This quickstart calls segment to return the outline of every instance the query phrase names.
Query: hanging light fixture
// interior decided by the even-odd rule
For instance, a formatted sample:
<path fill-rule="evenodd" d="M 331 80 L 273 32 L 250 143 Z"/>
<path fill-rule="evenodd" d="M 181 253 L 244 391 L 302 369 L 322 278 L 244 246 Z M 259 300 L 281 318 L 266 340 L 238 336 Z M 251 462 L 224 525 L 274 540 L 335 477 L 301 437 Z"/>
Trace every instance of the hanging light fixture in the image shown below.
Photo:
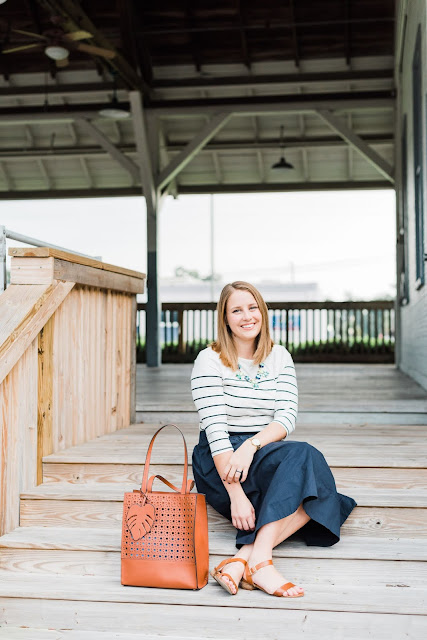
<path fill-rule="evenodd" d="M 69 55 L 69 51 L 63 46 L 57 44 L 53 44 L 46 47 L 44 51 L 47 56 L 51 59 L 57 61 L 61 61 L 67 59 Z"/>
<path fill-rule="evenodd" d="M 130 116 L 130 112 L 121 106 L 118 100 L 117 96 L 116 73 L 112 73 L 113 77 L 114 84 L 113 91 L 113 95 L 111 101 L 104 107 L 97 112 L 102 117 L 113 119 L 125 119 Z"/>
<path fill-rule="evenodd" d="M 280 142 L 281 156 L 279 161 L 272 165 L 271 169 L 294 169 L 294 166 L 288 162 L 286 160 L 284 156 L 284 145 L 283 134 L 284 128 L 282 125 L 280 128 Z"/>

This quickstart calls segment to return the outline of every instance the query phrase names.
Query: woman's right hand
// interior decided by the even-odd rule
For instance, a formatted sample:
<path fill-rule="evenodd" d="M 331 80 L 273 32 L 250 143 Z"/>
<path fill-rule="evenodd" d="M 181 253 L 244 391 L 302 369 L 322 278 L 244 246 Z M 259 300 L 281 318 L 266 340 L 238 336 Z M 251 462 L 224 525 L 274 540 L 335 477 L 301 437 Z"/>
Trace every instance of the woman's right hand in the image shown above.
<path fill-rule="evenodd" d="M 250 531 L 254 530 L 255 526 L 255 511 L 252 504 L 243 491 L 230 496 L 232 523 L 234 527 L 241 530 Z"/>

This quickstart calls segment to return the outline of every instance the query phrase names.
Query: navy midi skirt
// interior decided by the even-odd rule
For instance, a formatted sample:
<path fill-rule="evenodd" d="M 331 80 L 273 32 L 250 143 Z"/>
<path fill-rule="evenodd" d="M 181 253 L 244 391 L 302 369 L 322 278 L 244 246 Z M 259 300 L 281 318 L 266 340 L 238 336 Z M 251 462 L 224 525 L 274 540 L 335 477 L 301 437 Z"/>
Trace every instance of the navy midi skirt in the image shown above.
<path fill-rule="evenodd" d="M 357 504 L 354 499 L 337 492 L 334 477 L 322 453 L 310 444 L 286 439 L 266 445 L 256 452 L 242 488 L 255 509 L 256 527 L 254 531 L 237 530 L 236 543 L 237 548 L 253 542 L 257 532 L 263 525 L 283 518 L 295 512 L 301 503 L 311 520 L 290 538 L 302 538 L 307 545 L 331 546 L 340 540 L 340 527 Z M 230 502 L 229 496 L 217 472 L 205 433 L 201 431 L 198 445 L 194 449 L 192 459 L 194 477 L 198 492 L 205 494 L 208 503 L 218 512 L 231 521 Z M 234 451 L 249 437 L 254 437 L 255 433 L 229 435 Z"/>

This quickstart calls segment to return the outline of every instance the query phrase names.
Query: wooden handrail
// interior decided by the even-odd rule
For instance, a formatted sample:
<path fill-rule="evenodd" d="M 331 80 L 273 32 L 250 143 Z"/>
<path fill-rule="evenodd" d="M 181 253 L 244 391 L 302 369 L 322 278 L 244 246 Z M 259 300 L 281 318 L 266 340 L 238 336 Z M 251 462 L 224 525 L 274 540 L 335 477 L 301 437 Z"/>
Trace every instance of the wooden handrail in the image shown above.
<path fill-rule="evenodd" d="M 19 495 L 22 490 L 29 489 L 42 481 L 42 464 L 44 456 L 127 426 L 135 421 L 136 333 L 136 294 L 144 292 L 145 274 L 56 249 L 42 247 L 33 249 L 11 248 L 11 284 L 0 296 L 0 415 L 4 422 L 0 429 L 0 535 L 19 525 Z"/>
<path fill-rule="evenodd" d="M 56 258 L 77 264 L 83 265 L 106 271 L 127 275 L 144 281 L 147 276 L 143 273 L 113 265 L 79 255 L 47 247 L 25 248 L 20 248 L 12 247 L 8 249 L 9 256 L 18 257 L 36 257 L 40 258 L 51 257 Z"/>

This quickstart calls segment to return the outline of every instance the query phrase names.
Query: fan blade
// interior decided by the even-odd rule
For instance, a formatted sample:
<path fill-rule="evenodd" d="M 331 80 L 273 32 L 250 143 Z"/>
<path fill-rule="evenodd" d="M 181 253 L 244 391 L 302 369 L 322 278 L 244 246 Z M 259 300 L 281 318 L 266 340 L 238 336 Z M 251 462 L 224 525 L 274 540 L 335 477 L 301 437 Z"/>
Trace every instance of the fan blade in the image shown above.
<path fill-rule="evenodd" d="M 73 31 L 75 32 L 66 33 L 64 34 L 64 38 L 68 40 L 75 41 L 93 38 L 92 34 L 86 31 Z"/>
<path fill-rule="evenodd" d="M 12 29 L 11 31 L 15 33 L 20 33 L 18 34 L 26 35 L 31 37 L 40 39 L 46 41 L 49 39 L 47 37 L 40 34 L 35 33 L 17 29 Z"/>
<path fill-rule="evenodd" d="M 55 63 L 57 68 L 63 68 L 68 66 L 69 64 L 69 59 L 68 57 L 61 60 L 56 60 Z"/>
<path fill-rule="evenodd" d="M 43 46 L 42 43 L 34 43 L 32 44 L 24 45 L 17 47 L 12 48 L 3 50 L 0 52 L 3 54 L 11 53 L 19 51 L 37 47 Z"/>
<path fill-rule="evenodd" d="M 91 45 L 86 44 L 82 43 L 76 46 L 76 48 L 81 51 L 83 51 L 90 54 L 102 56 L 103 57 L 109 59 L 116 57 L 116 52 L 106 49 Z"/>

